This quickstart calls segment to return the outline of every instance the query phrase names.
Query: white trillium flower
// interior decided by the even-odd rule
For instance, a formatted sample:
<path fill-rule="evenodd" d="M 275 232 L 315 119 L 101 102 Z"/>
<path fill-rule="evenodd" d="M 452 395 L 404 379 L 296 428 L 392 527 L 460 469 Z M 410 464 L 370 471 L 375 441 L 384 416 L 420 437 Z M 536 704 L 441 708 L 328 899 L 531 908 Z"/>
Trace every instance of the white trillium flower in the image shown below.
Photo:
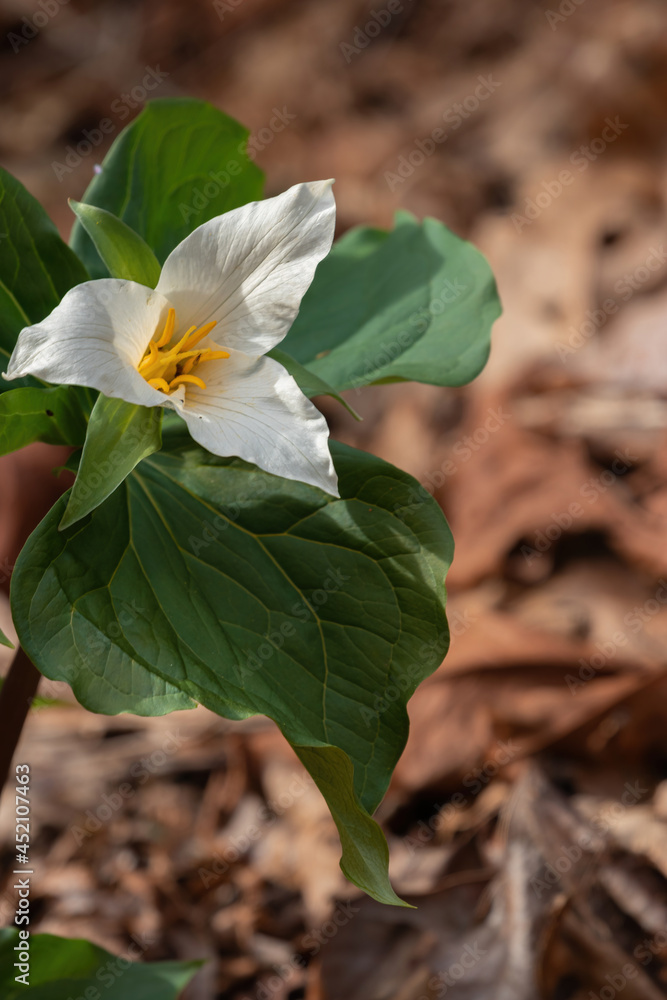
<path fill-rule="evenodd" d="M 8 380 L 31 375 L 52 383 L 85 386 L 133 404 L 174 408 L 184 420 L 194 440 L 219 457 L 237 456 L 275 475 L 309 483 L 337 496 L 337 480 L 328 447 L 328 423 L 281 364 L 263 355 L 282 341 L 293 322 L 320 260 L 330 251 L 334 233 L 335 205 L 330 181 L 297 184 L 279 196 L 239 207 L 200 226 L 174 249 L 165 262 L 155 291 L 132 281 L 113 279 L 90 280 L 72 288 L 46 319 L 21 331 L 5 376 Z"/>

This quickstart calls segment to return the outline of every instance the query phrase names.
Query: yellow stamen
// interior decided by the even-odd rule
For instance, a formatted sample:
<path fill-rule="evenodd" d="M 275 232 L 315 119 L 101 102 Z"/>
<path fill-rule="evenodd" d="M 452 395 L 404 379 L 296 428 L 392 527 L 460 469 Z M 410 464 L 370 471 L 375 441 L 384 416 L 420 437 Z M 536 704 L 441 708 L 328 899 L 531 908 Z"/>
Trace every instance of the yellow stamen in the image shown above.
<path fill-rule="evenodd" d="M 175 324 L 175 309 L 170 307 L 162 336 L 160 337 L 155 346 L 159 349 L 167 345 L 172 338 Z"/>
<path fill-rule="evenodd" d="M 140 372 L 156 361 L 159 351 L 155 342 L 151 341 L 148 348 L 149 354 L 144 357 L 139 366 L 139 370 Z"/>
<path fill-rule="evenodd" d="M 147 380 L 148 384 L 159 390 L 169 394 L 170 389 L 170 385 L 162 378 L 154 378 Z"/>
<path fill-rule="evenodd" d="M 194 327 L 190 327 L 173 348 L 170 349 L 172 353 L 181 354 L 186 351 L 186 343 L 192 331 L 197 329 Z"/>
<path fill-rule="evenodd" d="M 168 395 L 180 386 L 190 384 L 205 389 L 206 385 L 200 377 L 192 374 L 201 362 L 229 358 L 229 352 L 208 348 L 192 349 L 205 338 L 217 323 L 212 321 L 200 327 L 191 326 L 175 344 L 171 345 L 176 322 L 175 310 L 170 307 L 162 334 L 156 339 L 151 339 L 145 353 L 138 366 L 138 371 L 151 386 Z"/>
<path fill-rule="evenodd" d="M 169 384 L 169 389 L 172 390 L 176 388 L 181 384 L 193 384 L 205 390 L 206 385 L 202 379 L 196 376 L 187 374 L 183 374 L 173 378 Z"/>
<path fill-rule="evenodd" d="M 217 323 L 213 321 L 204 325 L 195 333 L 190 338 L 184 346 L 183 350 L 189 350 L 196 346 L 213 328 Z"/>

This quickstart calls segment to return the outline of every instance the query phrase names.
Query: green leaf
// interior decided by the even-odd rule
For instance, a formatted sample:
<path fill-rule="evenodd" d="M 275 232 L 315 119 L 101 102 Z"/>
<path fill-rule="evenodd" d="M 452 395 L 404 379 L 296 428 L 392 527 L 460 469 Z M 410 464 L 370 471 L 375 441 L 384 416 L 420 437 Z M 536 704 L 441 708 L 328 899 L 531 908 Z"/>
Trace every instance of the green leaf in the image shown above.
<path fill-rule="evenodd" d="M 360 416 L 342 396 L 322 379 L 281 350 L 275 348 L 268 352 L 268 356 L 280 363 L 294 378 L 302 391 L 309 399 L 321 395 L 328 395 L 343 405 L 356 420 L 362 420 Z"/>
<path fill-rule="evenodd" d="M 14 650 L 15 646 L 4 633 L 1 629 L 0 632 L 0 644 Z"/>
<path fill-rule="evenodd" d="M 327 802 L 338 830 L 342 847 L 341 869 L 348 879 L 378 901 L 386 904 L 408 906 L 392 889 L 388 876 L 389 850 L 381 828 L 360 805 L 357 797 L 354 793 L 354 772 L 351 760 L 344 752 L 335 747 L 306 747 L 292 745 L 301 761 L 311 775 Z"/>
<path fill-rule="evenodd" d="M 421 224 L 408 213 L 398 213 L 395 229 L 390 233 L 364 228 L 351 231 L 335 244 L 330 255 L 321 262 L 296 319 L 281 348 L 340 391 L 380 382 L 411 380 L 450 387 L 464 384 L 480 373 L 489 353 L 491 327 L 501 310 L 491 270 L 482 254 L 434 219 L 427 218 Z"/>
<path fill-rule="evenodd" d="M 100 393 L 91 413 L 76 480 L 70 493 L 67 507 L 59 526 L 61 531 L 74 524 L 97 507 L 113 493 L 140 461 L 161 448 L 162 407 L 145 407 L 106 397 Z"/>
<path fill-rule="evenodd" d="M 26 652 L 47 677 L 68 681 L 80 702 L 95 712 L 156 714 L 164 709 L 151 699 L 151 685 L 169 684 L 223 716 L 239 719 L 258 712 L 273 718 L 309 768 L 327 800 L 343 836 L 343 866 L 349 877 L 375 898 L 395 901 L 387 879 L 385 843 L 371 817 L 383 795 L 409 732 L 406 702 L 419 682 L 439 665 L 448 646 L 444 579 L 452 554 L 451 534 L 436 502 L 413 478 L 373 456 L 333 443 L 341 500 L 307 485 L 270 476 L 236 459 L 226 461 L 201 450 L 176 429 L 165 433 L 166 450 L 145 460 L 88 521 L 62 533 L 56 529 L 65 501 L 60 501 L 28 540 L 12 576 L 12 602 L 15 626 Z"/>
<path fill-rule="evenodd" d="M 82 202 L 105 209 L 122 220 L 150 246 L 161 264 L 176 245 L 198 226 L 216 216 L 262 196 L 263 174 L 249 159 L 245 149 L 249 133 L 237 122 L 208 103 L 193 99 L 169 98 L 150 102 L 137 118 L 117 137 L 102 164 L 102 172 L 95 176 L 85 193 Z M 73 227 L 71 243 L 94 277 L 105 277 L 107 272 L 82 224 L 78 220 Z"/>
<path fill-rule="evenodd" d="M 15 928 L 1 928 L 0 933 L 0 994 L 4 1000 L 60 1000 L 84 996 L 93 1000 L 134 1000 L 176 1000 L 203 963 L 199 961 L 167 961 L 144 963 L 117 956 L 84 939 L 68 939 L 48 934 L 29 934 L 29 967 L 28 984 L 15 978 L 23 973 L 20 960 L 21 952 L 17 945 L 25 943 Z M 135 938 L 126 953 L 134 959 L 141 957 L 149 943 Z"/>
<path fill-rule="evenodd" d="M 0 395 L 0 456 L 14 451 L 36 441 L 59 445 L 80 446 L 84 442 L 87 426 L 87 412 L 82 402 L 83 398 L 81 390 L 63 386 L 55 388 L 23 388 L 11 389 Z"/>
<path fill-rule="evenodd" d="M 55 227 L 40 205 L 12 175 L 0 168 L 0 357 L 9 358 L 21 329 L 40 321 L 52 311 L 69 288 L 87 279 L 87 272 L 77 257 L 61 239 Z M 18 386 L 21 382 L 6 382 L 0 378 L 0 391 Z"/>
<path fill-rule="evenodd" d="M 160 277 L 161 267 L 153 252 L 144 240 L 127 225 L 111 213 L 103 209 L 77 202 L 69 198 L 69 205 L 92 241 L 111 277 L 134 281 L 154 289 Z"/>

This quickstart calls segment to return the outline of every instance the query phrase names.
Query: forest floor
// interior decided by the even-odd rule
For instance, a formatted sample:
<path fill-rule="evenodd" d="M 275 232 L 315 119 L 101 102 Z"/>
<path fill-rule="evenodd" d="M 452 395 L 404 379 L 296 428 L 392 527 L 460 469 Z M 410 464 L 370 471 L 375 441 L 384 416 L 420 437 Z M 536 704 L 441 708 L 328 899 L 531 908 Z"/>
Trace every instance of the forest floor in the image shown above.
<path fill-rule="evenodd" d="M 65 235 L 71 225 L 66 197 L 80 197 L 108 141 L 93 155 L 78 157 L 75 146 L 106 117 L 114 123 L 111 140 L 145 97 L 187 94 L 208 99 L 247 124 L 271 195 L 302 179 L 335 176 L 339 233 L 361 222 L 389 226 L 396 208 L 437 217 L 489 256 L 504 305 L 488 367 L 473 385 L 453 391 L 406 383 L 351 392 L 361 425 L 325 401 L 333 436 L 375 453 L 412 473 L 440 501 L 455 534 L 456 554 L 449 581 L 450 654 L 409 703 L 413 732 L 378 817 L 389 839 L 393 885 L 416 909 L 385 908 L 356 892 L 340 874 L 338 837 L 322 799 L 273 725 L 262 718 L 231 724 L 202 709 L 158 719 L 94 717 L 73 704 L 33 711 L 20 749 L 34 776 L 37 930 L 87 937 L 120 954 L 138 937 L 148 958 L 209 958 L 186 994 L 188 1000 L 434 1000 L 448 992 L 461 1000 L 612 1000 L 657 1000 L 667 993 L 667 351 L 667 33 L 661 0 L 571 2 L 405 0 L 372 6 L 348 0 L 76 4 L 72 0 L 35 39 L 5 44 L 0 57 L 0 158 L 46 206 Z M 52 457 L 38 454 L 2 464 L 3 583 L 32 514 L 20 475 Z M 21 31 L 22 5 L 3 5 L 3 34 Z M 0 811 L 0 857 L 8 859 L 9 813 Z M 12 917 L 9 881 L 0 887 L 0 923 Z M 63 695 L 45 681 L 40 693 Z"/>

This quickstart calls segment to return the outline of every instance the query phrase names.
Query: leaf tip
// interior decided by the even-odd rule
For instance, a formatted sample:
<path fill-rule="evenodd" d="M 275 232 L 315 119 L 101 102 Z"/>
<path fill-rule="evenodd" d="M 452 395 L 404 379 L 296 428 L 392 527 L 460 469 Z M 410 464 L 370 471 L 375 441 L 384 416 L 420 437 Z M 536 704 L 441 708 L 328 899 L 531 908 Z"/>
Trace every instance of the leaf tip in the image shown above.
<path fill-rule="evenodd" d="M 58 531 L 61 532 L 72 526 L 74 524 L 80 519 L 81 515 L 71 512 L 69 503 L 58 525 Z"/>

